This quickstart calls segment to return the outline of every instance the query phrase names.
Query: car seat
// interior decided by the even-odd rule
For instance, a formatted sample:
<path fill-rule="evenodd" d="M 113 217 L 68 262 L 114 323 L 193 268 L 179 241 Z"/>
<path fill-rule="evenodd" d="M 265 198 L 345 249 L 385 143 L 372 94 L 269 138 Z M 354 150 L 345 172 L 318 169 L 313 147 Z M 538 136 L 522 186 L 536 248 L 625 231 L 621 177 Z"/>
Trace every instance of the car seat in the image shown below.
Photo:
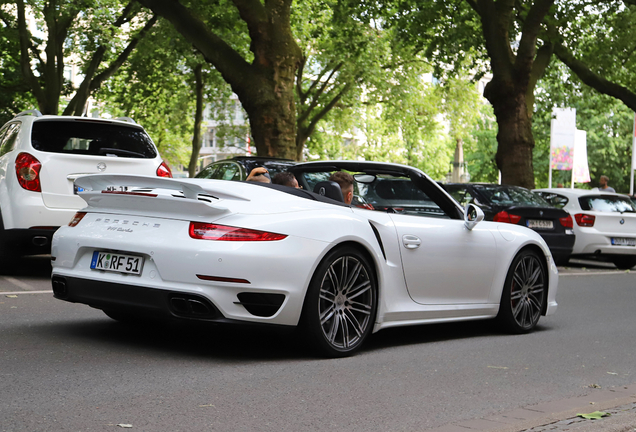
<path fill-rule="evenodd" d="M 314 186 L 313 192 L 340 202 L 344 202 L 344 198 L 340 187 L 338 183 L 333 181 L 321 181 Z"/>

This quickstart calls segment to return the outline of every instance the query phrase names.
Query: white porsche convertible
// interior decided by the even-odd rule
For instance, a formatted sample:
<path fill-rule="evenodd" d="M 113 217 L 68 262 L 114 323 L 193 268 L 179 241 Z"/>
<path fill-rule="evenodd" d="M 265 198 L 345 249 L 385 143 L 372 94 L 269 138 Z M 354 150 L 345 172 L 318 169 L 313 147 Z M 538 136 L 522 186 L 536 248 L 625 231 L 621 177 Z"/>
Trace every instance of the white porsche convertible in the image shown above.
<path fill-rule="evenodd" d="M 344 161 L 303 163 L 291 168 L 303 189 L 269 184 L 199 179 L 170 179 L 124 175 L 91 175 L 76 179 L 81 196 L 89 204 L 55 234 L 52 246 L 52 281 L 55 298 L 99 308 L 112 318 L 120 321 L 152 317 L 231 323 L 252 323 L 302 327 L 317 348 L 326 356 L 345 356 L 356 352 L 371 333 L 388 327 L 467 320 L 497 318 L 506 332 L 523 333 L 534 329 L 541 315 L 555 313 L 558 273 L 548 247 L 536 232 L 521 226 L 483 221 L 483 212 L 472 204 L 463 209 L 434 181 L 417 169 L 395 164 Z M 354 205 L 343 204 L 339 184 L 328 181 L 331 172 L 345 170 L 355 177 Z"/>

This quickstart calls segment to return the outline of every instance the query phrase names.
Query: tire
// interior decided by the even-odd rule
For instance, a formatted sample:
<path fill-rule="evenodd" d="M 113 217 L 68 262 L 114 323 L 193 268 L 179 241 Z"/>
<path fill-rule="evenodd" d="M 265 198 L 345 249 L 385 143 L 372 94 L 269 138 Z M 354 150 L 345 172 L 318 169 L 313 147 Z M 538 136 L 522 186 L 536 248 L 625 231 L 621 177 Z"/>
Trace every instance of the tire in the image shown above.
<path fill-rule="evenodd" d="M 507 275 L 502 295 L 499 313 L 497 317 L 505 330 L 510 333 L 517 334 L 528 333 L 535 328 L 544 309 L 544 305 L 547 299 L 548 276 L 545 262 L 540 255 L 531 250 L 524 250 L 517 255 L 511 265 Z"/>
<path fill-rule="evenodd" d="M 610 259 L 618 269 L 623 270 L 628 270 L 632 268 L 636 265 L 636 256 L 628 255 L 622 256 L 614 256 Z"/>
<path fill-rule="evenodd" d="M 558 266 L 567 266 L 569 262 L 570 258 L 569 254 L 564 256 L 554 257 L 555 264 Z"/>
<path fill-rule="evenodd" d="M 377 306 L 377 285 L 374 270 L 365 256 L 353 247 L 341 247 L 330 252 L 319 265 L 311 280 L 305 300 L 302 317 L 302 327 L 312 344 L 312 348 L 327 357 L 347 357 L 358 351 L 371 332 L 375 321 Z"/>

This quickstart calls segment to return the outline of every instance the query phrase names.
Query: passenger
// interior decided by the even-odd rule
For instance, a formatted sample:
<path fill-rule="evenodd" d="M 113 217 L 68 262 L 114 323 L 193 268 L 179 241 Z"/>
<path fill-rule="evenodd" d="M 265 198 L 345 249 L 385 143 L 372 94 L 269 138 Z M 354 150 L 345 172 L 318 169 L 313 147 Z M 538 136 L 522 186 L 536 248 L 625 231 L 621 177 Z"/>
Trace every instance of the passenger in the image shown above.
<path fill-rule="evenodd" d="M 346 173 L 342 171 L 337 171 L 332 173 L 328 180 L 333 181 L 339 184 L 342 192 L 345 204 L 351 204 L 353 198 L 354 186 L 354 177 L 350 174 Z"/>
<path fill-rule="evenodd" d="M 271 183 L 271 181 L 268 170 L 263 167 L 257 167 L 252 170 L 246 179 L 246 181 L 250 181 L 266 183 Z"/>
<path fill-rule="evenodd" d="M 275 184 L 282 185 L 294 188 L 300 188 L 300 187 L 296 178 L 291 172 L 280 172 L 275 175 L 272 179 L 272 183 Z"/>

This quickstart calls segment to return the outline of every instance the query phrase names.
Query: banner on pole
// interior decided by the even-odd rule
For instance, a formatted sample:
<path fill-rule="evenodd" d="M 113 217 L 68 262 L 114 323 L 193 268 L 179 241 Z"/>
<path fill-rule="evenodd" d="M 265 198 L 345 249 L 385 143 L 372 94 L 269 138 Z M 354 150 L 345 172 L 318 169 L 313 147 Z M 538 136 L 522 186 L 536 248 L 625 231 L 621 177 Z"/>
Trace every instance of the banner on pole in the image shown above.
<path fill-rule="evenodd" d="M 577 130 L 576 129 L 573 161 L 573 182 L 582 183 L 590 182 L 590 178 L 587 155 L 586 142 L 586 131 Z"/>
<path fill-rule="evenodd" d="M 574 163 L 573 159 L 574 153 L 576 130 L 576 110 L 572 108 L 553 108 L 553 117 L 551 121 L 550 148 L 550 165 L 551 169 L 564 170 L 572 170 Z"/>
<path fill-rule="evenodd" d="M 636 114 L 635 112 L 634 121 L 633 135 L 632 140 L 633 138 L 632 147 L 632 172 L 636 167 Z"/>

